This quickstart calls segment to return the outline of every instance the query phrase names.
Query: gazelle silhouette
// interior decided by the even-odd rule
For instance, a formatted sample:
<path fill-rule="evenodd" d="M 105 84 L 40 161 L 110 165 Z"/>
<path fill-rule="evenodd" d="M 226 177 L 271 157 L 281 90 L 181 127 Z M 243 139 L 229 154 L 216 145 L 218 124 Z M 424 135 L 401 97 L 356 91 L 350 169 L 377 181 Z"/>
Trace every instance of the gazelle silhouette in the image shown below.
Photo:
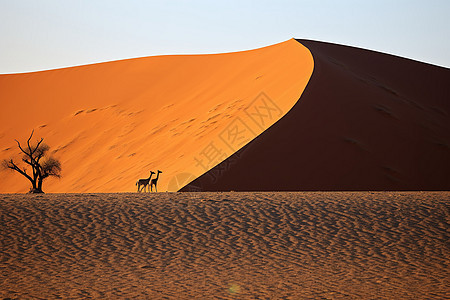
<path fill-rule="evenodd" d="M 153 174 L 156 174 L 152 171 L 150 171 L 150 175 L 149 178 L 145 179 L 140 179 L 136 182 L 137 188 L 138 186 L 138 191 L 136 192 L 141 192 L 140 187 L 143 186 L 144 193 L 147 186 L 147 191 L 150 192 L 149 183 Z"/>
<path fill-rule="evenodd" d="M 159 170 L 157 172 L 157 176 L 156 178 L 151 180 L 150 186 L 151 192 L 153 188 L 153 186 L 155 186 L 155 190 L 157 193 L 157 182 L 159 178 L 159 174 L 163 172 Z"/>

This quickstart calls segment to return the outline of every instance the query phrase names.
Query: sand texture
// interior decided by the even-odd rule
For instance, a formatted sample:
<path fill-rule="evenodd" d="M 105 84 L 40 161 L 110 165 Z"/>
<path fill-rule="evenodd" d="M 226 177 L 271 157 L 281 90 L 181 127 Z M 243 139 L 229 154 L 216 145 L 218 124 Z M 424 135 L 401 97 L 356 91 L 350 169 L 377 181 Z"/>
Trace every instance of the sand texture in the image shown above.
<path fill-rule="evenodd" d="M 0 195 L 0 297 L 15 299 L 326 299 L 445 299 L 450 293 L 449 270 L 450 248 L 450 192 L 329 192 L 283 193 L 262 192 L 258 193 L 171 193 L 149 194 L 81 194 Z"/>
<path fill-rule="evenodd" d="M 297 101 L 304 89 L 313 71 L 313 59 L 308 49 L 292 39 L 285 42 L 259 49 L 233 53 L 206 55 L 180 55 L 147 57 L 32 73 L 0 75 L 0 161 L 12 157 L 20 161 L 15 139 L 25 142 L 34 128 L 36 139 L 43 137 L 62 164 L 62 179 L 48 179 L 44 186 L 44 192 L 133 192 L 137 190 L 135 184 L 138 179 L 148 177 L 151 171 L 163 170 L 158 185 L 159 191 L 175 191 L 228 157 L 285 115 Z M 21 175 L 1 173 L 0 193 L 22 193 L 28 191 L 30 184 Z"/>
<path fill-rule="evenodd" d="M 345 46 L 312 41 L 298 40 L 313 53 L 314 71 L 308 84 L 295 106 L 280 120 L 234 155 L 193 182 L 191 186 L 206 191 L 239 191 L 360 190 L 450 190 L 450 69 L 376 52 Z"/>

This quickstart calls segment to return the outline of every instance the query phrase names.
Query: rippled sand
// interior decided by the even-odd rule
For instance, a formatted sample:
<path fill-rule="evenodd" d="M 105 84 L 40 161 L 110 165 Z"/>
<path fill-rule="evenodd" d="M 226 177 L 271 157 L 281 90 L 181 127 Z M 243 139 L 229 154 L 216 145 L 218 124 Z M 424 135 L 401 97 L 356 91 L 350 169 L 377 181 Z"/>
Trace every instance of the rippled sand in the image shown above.
<path fill-rule="evenodd" d="M 84 298 L 193 299 L 442 299 L 450 294 L 449 269 L 450 247 L 450 192 L 284 193 L 197 193 L 0 195 L 0 297 L 16 299 L 79 299 Z"/>

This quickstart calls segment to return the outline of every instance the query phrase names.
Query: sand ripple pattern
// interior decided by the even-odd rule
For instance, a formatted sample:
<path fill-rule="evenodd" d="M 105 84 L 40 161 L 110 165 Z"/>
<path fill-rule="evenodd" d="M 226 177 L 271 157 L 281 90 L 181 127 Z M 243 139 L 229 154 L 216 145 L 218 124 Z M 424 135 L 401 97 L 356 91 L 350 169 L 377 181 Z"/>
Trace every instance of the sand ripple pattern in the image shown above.
<path fill-rule="evenodd" d="M 0 195 L 0 297 L 15 299 L 325 299 L 443 299 L 450 294 L 449 269 L 450 247 L 450 192 L 276 193 L 260 193 L 196 193 Z"/>

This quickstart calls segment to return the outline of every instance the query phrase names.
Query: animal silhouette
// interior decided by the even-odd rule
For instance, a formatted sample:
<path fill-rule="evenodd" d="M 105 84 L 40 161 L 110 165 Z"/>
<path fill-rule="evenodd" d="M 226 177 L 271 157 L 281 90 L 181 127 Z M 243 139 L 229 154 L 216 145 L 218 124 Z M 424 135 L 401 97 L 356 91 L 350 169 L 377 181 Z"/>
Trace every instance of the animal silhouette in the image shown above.
<path fill-rule="evenodd" d="M 137 192 L 140 192 L 141 190 L 141 186 L 143 186 L 144 193 L 147 186 L 147 192 L 150 192 L 149 183 L 153 174 L 156 174 L 152 171 L 150 171 L 150 175 L 149 178 L 143 179 L 139 179 L 136 183 L 136 184 L 138 188 Z"/>
<path fill-rule="evenodd" d="M 156 178 L 151 180 L 150 188 L 152 192 L 153 190 L 153 186 L 155 186 L 155 190 L 157 193 L 157 183 L 159 178 L 159 174 L 163 172 L 159 170 L 157 172 L 157 176 Z"/>

